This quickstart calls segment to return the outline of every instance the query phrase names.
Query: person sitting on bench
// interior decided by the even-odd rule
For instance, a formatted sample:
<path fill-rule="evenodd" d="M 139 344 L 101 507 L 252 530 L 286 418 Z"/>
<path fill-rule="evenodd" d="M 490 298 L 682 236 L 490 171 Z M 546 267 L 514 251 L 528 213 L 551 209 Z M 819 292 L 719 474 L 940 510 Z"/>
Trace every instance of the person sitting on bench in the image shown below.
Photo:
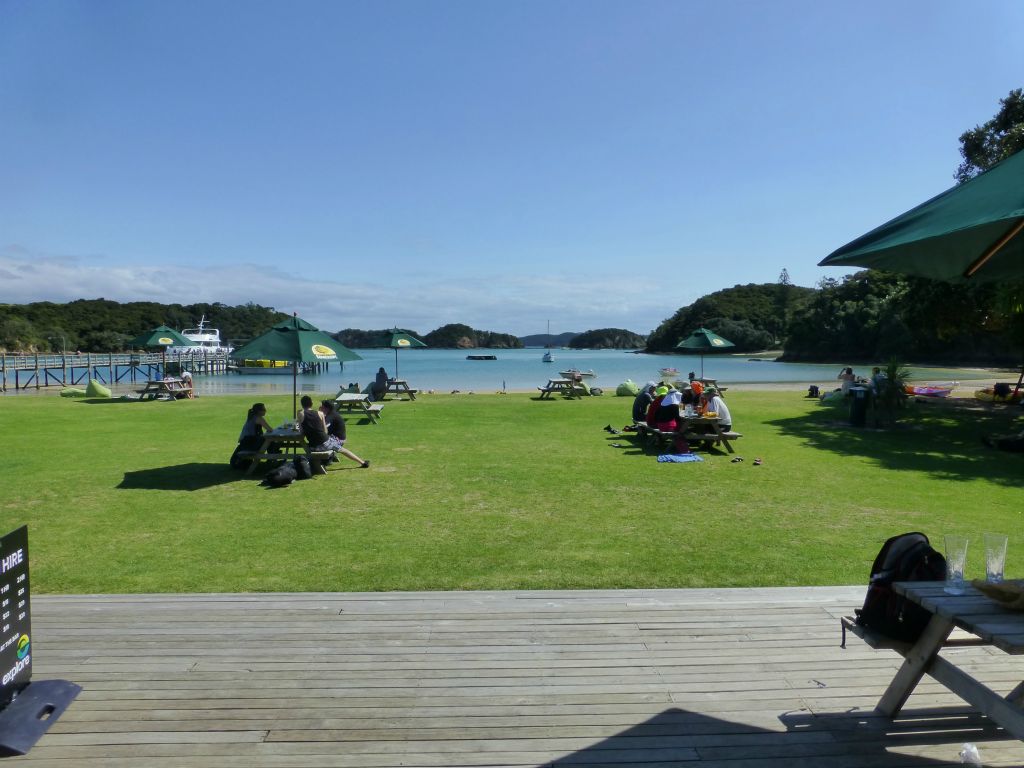
<path fill-rule="evenodd" d="M 329 400 L 323 400 L 320 410 L 327 428 L 328 438 L 328 444 L 332 446 L 332 450 L 345 456 L 358 464 L 363 468 L 368 468 L 370 464 L 369 460 L 365 461 L 343 446 L 347 438 L 346 424 L 344 419 L 336 410 L 335 403 Z"/>
<path fill-rule="evenodd" d="M 266 419 L 266 408 L 263 403 L 257 402 L 249 409 L 246 421 L 239 436 L 237 445 L 229 461 L 231 466 L 235 468 L 246 468 L 250 461 L 242 454 L 258 452 L 263 444 L 263 433 L 272 430 Z"/>

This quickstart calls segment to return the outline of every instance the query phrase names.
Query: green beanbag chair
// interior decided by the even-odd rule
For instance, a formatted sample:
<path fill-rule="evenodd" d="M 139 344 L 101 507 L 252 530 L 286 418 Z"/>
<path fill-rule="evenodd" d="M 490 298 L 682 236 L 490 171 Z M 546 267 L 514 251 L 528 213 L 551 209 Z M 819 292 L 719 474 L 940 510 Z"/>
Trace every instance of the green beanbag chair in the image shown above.
<path fill-rule="evenodd" d="M 84 389 L 73 387 L 65 387 L 60 392 L 61 397 L 83 397 L 87 396 L 87 391 Z"/>
<path fill-rule="evenodd" d="M 111 390 L 107 387 L 99 383 L 95 380 L 90 380 L 85 391 L 88 397 L 101 398 L 111 398 Z"/>
<path fill-rule="evenodd" d="M 639 393 L 640 389 L 639 385 L 638 385 L 630 379 L 627 380 L 616 387 L 616 396 L 630 396 L 634 397 Z"/>

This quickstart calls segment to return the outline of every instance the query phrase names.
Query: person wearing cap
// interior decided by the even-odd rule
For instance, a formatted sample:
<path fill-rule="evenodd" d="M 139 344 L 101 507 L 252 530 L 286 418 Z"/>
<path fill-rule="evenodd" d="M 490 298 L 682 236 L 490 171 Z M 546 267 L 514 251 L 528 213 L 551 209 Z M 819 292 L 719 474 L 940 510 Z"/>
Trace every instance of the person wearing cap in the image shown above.
<path fill-rule="evenodd" d="M 655 414 L 655 428 L 663 432 L 677 432 L 680 422 L 680 405 L 682 401 L 682 393 L 674 389 L 669 391 L 663 396 Z M 688 444 L 681 434 L 675 434 L 675 448 L 677 453 L 689 453 L 690 449 Z"/>
<path fill-rule="evenodd" d="M 669 392 L 669 388 L 663 384 L 655 388 L 654 392 L 654 396 L 647 410 L 645 418 L 646 423 L 651 427 L 655 427 L 656 421 L 656 412 L 662 400 Z"/>
<path fill-rule="evenodd" d="M 632 406 L 632 418 L 634 423 L 645 421 L 647 410 L 654 398 L 654 393 L 656 386 L 653 381 L 648 381 L 637 395 Z"/>
<path fill-rule="evenodd" d="M 704 390 L 703 398 L 704 406 L 701 413 L 716 413 L 720 428 L 724 431 L 731 431 L 732 425 L 731 413 L 718 391 L 713 387 L 709 387 Z"/>

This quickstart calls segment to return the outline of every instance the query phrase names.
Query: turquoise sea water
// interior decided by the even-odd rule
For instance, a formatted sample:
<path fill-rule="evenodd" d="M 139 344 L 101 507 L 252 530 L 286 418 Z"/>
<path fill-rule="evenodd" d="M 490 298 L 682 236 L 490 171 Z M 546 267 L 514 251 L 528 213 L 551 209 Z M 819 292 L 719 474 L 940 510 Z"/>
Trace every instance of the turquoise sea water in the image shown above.
<path fill-rule="evenodd" d="M 591 384 L 612 391 L 626 378 L 641 383 L 659 378 L 659 368 L 676 367 L 684 379 L 689 371 L 701 374 L 701 357 L 689 355 L 666 356 L 629 353 L 611 350 L 552 350 L 556 362 L 542 363 L 543 350 L 532 348 L 515 350 L 478 350 L 418 349 L 401 350 L 398 354 L 398 374 L 414 388 L 442 392 L 460 391 L 493 392 L 503 390 L 533 390 L 569 367 L 594 371 L 599 375 Z M 709 355 L 704 357 L 704 376 L 717 379 L 723 384 L 789 382 L 833 386 L 841 366 L 774 362 L 738 356 Z M 346 363 L 340 372 L 335 364 L 324 374 L 299 374 L 299 391 L 313 393 L 335 393 L 340 386 L 356 381 L 362 389 L 373 379 L 378 367 L 383 366 L 392 377 L 395 373 L 395 353 L 389 349 L 359 349 L 364 360 Z M 196 377 L 197 394 L 291 393 L 291 375 L 242 375 L 232 374 Z M 912 369 L 915 379 L 939 382 L 991 377 L 991 373 L 958 369 Z M 497 361 L 466 360 L 466 354 L 495 354 Z M 871 372 L 868 366 L 854 366 L 855 372 L 866 376 Z"/>

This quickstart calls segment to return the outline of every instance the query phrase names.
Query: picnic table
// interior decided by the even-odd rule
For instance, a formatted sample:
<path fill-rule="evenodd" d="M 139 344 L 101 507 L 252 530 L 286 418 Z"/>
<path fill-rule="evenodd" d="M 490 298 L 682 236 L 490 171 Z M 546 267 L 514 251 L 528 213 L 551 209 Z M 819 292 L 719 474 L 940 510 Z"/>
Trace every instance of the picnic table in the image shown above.
<path fill-rule="evenodd" d="M 326 474 L 323 464 L 330 459 L 332 451 L 312 452 L 304 436 L 294 423 L 289 422 L 264 434 L 264 441 L 258 452 L 247 455 L 252 461 L 245 475 L 251 475 L 262 461 L 280 461 L 291 460 L 302 453 L 309 458 L 313 474 Z"/>
<path fill-rule="evenodd" d="M 548 380 L 548 384 L 542 387 L 538 386 L 540 393 L 539 399 L 550 399 L 551 395 L 556 394 L 562 394 L 569 398 L 580 398 L 586 393 L 586 389 L 579 382 L 572 379 L 564 378 L 554 378 Z"/>
<path fill-rule="evenodd" d="M 369 395 L 364 393 L 354 393 L 346 390 L 342 390 L 335 396 L 334 400 L 339 411 L 344 410 L 350 413 L 355 412 L 358 414 L 366 415 L 372 423 L 378 423 L 383 408 L 383 404 L 375 404 L 371 403 Z"/>
<path fill-rule="evenodd" d="M 138 390 L 140 400 L 166 399 L 170 400 L 194 397 L 191 383 L 179 378 L 166 378 L 158 380 L 148 381 L 143 389 Z"/>
<path fill-rule="evenodd" d="M 700 415 L 686 416 L 681 413 L 677 422 L 678 426 L 675 431 L 662 431 L 643 422 L 636 423 L 638 433 L 643 438 L 652 439 L 659 443 L 665 440 L 673 440 L 680 435 L 689 442 L 702 442 L 723 445 L 728 453 L 735 453 L 732 442 L 742 437 L 741 433 L 724 430 L 716 417 L 709 417 Z"/>
<path fill-rule="evenodd" d="M 1012 655 L 1024 654 L 1024 613 L 1009 610 L 968 585 L 962 595 L 946 594 L 943 581 L 896 582 L 892 589 L 933 614 L 917 643 L 902 643 L 890 640 L 856 624 L 852 617 L 842 618 L 843 628 L 859 636 L 872 647 L 893 649 L 904 657 L 904 661 L 875 709 L 888 717 L 896 717 L 925 673 L 977 709 L 1018 739 L 1024 739 L 1024 681 L 1004 697 L 975 678 L 965 667 L 958 664 L 956 654 L 949 657 L 939 655 L 943 649 L 970 646 L 994 647 Z M 955 628 L 967 632 L 971 637 L 950 638 Z"/>
<path fill-rule="evenodd" d="M 394 379 L 389 379 L 384 394 L 381 399 L 385 399 L 388 393 L 399 395 L 405 394 L 408 395 L 410 400 L 416 400 L 416 394 L 418 390 L 410 388 L 406 380 Z"/>

